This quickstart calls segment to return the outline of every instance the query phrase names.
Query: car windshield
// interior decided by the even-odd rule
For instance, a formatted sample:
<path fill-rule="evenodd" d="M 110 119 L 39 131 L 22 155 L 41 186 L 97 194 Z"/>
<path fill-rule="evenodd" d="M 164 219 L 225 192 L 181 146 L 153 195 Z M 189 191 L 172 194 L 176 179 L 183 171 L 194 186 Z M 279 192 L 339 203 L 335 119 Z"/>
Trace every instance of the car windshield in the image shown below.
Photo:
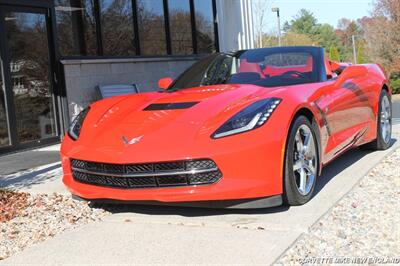
<path fill-rule="evenodd" d="M 242 51 L 234 53 L 223 53 L 210 55 L 202 59 L 196 63 L 175 80 L 175 81 L 168 90 L 177 90 L 195 87 L 222 84 L 252 84 L 265 87 L 270 87 L 294 85 L 308 83 L 317 82 L 318 76 L 314 69 L 316 64 L 313 56 L 310 52 L 296 51 L 283 52 L 275 49 L 257 49 L 255 50 Z"/>

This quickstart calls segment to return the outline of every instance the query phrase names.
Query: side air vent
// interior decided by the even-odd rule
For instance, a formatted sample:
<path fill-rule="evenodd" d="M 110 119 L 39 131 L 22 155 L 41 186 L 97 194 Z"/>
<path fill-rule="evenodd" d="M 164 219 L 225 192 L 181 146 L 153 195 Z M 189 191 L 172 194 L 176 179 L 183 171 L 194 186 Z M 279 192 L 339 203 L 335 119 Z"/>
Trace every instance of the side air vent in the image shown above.
<path fill-rule="evenodd" d="M 165 103 L 151 104 L 142 110 L 147 111 L 166 110 L 185 109 L 189 108 L 199 103 L 200 102 L 182 102 L 178 103 Z"/>

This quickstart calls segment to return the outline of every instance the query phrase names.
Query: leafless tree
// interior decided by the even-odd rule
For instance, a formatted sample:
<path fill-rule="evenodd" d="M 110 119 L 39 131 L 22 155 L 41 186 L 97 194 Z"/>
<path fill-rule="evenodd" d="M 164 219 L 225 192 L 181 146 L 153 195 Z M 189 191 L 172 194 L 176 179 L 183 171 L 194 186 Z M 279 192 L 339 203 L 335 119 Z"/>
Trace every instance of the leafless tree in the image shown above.
<path fill-rule="evenodd" d="M 271 10 L 272 2 L 272 0 L 254 0 L 253 2 L 254 22 L 254 26 L 256 34 L 256 47 L 260 48 L 264 46 L 263 40 L 263 36 L 265 32 L 266 20 L 266 18 Z"/>

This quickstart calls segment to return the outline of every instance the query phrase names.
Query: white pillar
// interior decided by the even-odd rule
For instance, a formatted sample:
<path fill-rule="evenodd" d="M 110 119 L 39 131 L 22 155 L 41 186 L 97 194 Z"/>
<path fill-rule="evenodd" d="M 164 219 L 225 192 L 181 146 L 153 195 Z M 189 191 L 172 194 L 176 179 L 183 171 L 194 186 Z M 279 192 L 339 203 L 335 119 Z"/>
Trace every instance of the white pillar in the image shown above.
<path fill-rule="evenodd" d="M 253 18 L 251 0 L 217 0 L 217 15 L 220 51 L 225 51 L 254 48 L 254 39 Z"/>
<path fill-rule="evenodd" d="M 251 0 L 242 0 L 246 2 L 246 13 L 247 11 L 246 20 L 246 24 L 245 22 L 246 28 L 245 30 L 247 38 L 247 43 L 246 48 L 248 49 L 250 49 L 254 48 L 255 44 L 254 33 L 253 14 L 252 5 Z"/>

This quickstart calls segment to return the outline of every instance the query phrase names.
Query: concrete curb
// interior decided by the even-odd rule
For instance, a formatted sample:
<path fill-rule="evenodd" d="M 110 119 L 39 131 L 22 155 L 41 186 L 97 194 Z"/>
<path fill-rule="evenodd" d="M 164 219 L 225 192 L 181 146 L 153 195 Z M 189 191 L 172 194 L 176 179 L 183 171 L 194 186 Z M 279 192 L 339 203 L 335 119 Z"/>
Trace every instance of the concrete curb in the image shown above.
<path fill-rule="evenodd" d="M 398 149 L 400 148 L 400 140 L 397 140 L 390 149 L 390 151 L 378 162 L 374 164 L 369 168 L 368 169 L 362 177 L 358 179 L 356 183 L 352 186 L 348 192 L 341 197 L 325 212 L 312 224 L 309 227 L 307 232 L 305 233 L 300 234 L 292 244 L 285 249 L 285 251 L 270 265 L 275 265 L 286 253 L 289 250 L 303 237 L 308 233 L 309 233 L 310 229 L 311 228 L 315 225 L 324 217 L 330 213 L 337 205 L 342 200 L 359 185 L 364 178 L 377 166 L 383 162 L 386 158 L 392 154 Z M 400 95 L 398 95 L 399 97 L 399 101 L 400 99 Z"/>

